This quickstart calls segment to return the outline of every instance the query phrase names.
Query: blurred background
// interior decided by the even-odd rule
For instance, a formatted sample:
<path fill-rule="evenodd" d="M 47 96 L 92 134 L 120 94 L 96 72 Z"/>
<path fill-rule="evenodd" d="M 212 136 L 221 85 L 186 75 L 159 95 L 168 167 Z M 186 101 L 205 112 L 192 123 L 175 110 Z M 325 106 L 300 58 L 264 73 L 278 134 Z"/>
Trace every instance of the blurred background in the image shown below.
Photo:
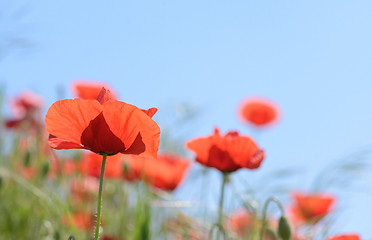
<path fill-rule="evenodd" d="M 24 90 L 31 90 L 45 98 L 45 111 L 55 100 L 74 97 L 71 92 L 71 84 L 77 80 L 105 82 L 117 93 L 119 99 L 142 108 L 158 107 L 159 111 L 154 118 L 162 130 L 162 147 L 165 151 L 170 144 L 176 144 L 180 152 L 192 157 L 183 147 L 184 142 L 190 139 L 211 134 L 216 125 L 223 131 L 234 130 L 253 136 L 267 153 L 261 168 L 255 171 L 241 170 L 234 177 L 238 191 L 246 188 L 248 182 L 258 195 L 269 196 L 279 194 L 285 203 L 289 201 L 288 196 L 276 191 L 282 186 L 294 190 L 312 191 L 316 188 L 338 195 L 336 225 L 337 232 L 360 232 L 364 240 L 372 237 L 369 220 L 372 212 L 371 180 L 372 146 L 372 67 L 371 1 L 321 0 L 306 1 L 112 1 L 104 3 L 97 1 L 58 1 L 0 1 L 0 79 L 5 98 L 4 115 L 10 114 L 8 100 Z M 239 121 L 238 112 L 239 104 L 249 96 L 261 96 L 275 102 L 280 108 L 280 119 L 276 125 L 258 131 Z M 201 190 L 197 179 L 187 181 L 175 191 L 178 199 L 192 200 Z M 212 169 L 208 176 L 209 188 L 205 201 L 217 205 L 220 179 Z M 283 174 L 278 181 L 275 173 L 279 172 Z M 195 163 L 195 172 L 200 169 Z"/>

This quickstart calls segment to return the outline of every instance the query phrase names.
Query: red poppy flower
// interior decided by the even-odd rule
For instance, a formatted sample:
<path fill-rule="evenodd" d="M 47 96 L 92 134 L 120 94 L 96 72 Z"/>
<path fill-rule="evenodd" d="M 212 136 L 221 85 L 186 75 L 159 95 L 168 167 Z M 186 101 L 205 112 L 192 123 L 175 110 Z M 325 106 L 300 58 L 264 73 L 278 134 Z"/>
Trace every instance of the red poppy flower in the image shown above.
<path fill-rule="evenodd" d="M 72 91 L 76 97 L 83 99 L 93 99 L 91 100 L 97 99 L 97 98 L 101 91 L 102 87 L 110 91 L 112 95 L 114 95 L 112 89 L 107 85 L 103 83 L 87 81 L 77 81 L 72 84 Z"/>
<path fill-rule="evenodd" d="M 232 213 L 230 220 L 230 225 L 233 232 L 242 237 L 246 236 L 247 235 L 252 231 L 254 224 L 254 222 L 250 214 L 245 210 L 239 210 Z"/>
<path fill-rule="evenodd" d="M 101 92 L 96 100 L 74 99 L 61 100 L 54 103 L 49 109 L 45 118 L 46 128 L 50 135 L 49 140 L 49 144 L 52 148 L 59 149 L 76 149 L 80 148 L 87 149 L 95 153 L 113 155 L 118 153 L 131 154 L 140 154 L 146 152 L 154 156 L 156 156 L 160 140 L 160 130 L 157 124 L 142 110 L 132 105 L 119 101 L 115 100 L 109 92 L 102 88 Z"/>
<path fill-rule="evenodd" d="M 241 104 L 240 109 L 240 116 L 243 122 L 247 122 L 256 127 L 266 126 L 271 123 L 273 123 L 278 119 L 279 111 L 277 105 L 274 103 L 264 99 L 255 97 L 257 98 L 250 98 L 246 100 Z"/>
<path fill-rule="evenodd" d="M 99 178 L 100 176 L 102 162 L 102 158 L 100 155 L 90 152 L 84 152 L 80 165 L 80 172 L 88 175 L 94 177 Z M 105 168 L 105 178 L 110 178 L 119 179 L 123 176 L 124 164 L 124 156 L 121 154 L 117 154 L 112 156 L 107 156 L 107 160 Z"/>
<path fill-rule="evenodd" d="M 184 175 L 186 170 L 189 168 L 191 162 L 187 160 L 183 159 L 176 155 L 167 153 L 163 153 L 158 156 L 157 159 L 153 158 L 148 160 L 145 167 L 145 174 L 148 181 L 154 186 L 160 189 L 167 190 L 174 190 L 178 186 Z"/>
<path fill-rule="evenodd" d="M 43 105 L 43 101 L 42 97 L 34 93 L 29 91 L 24 91 L 26 92 L 21 93 L 18 97 L 14 98 L 11 103 L 12 107 L 12 111 L 14 115 L 19 116 L 23 116 L 28 112 L 41 109 Z"/>
<path fill-rule="evenodd" d="M 344 234 L 342 235 L 335 235 L 327 238 L 326 240 L 360 240 L 360 236 L 357 234 Z"/>
<path fill-rule="evenodd" d="M 247 136 L 240 136 L 238 132 L 233 131 L 229 132 L 224 136 L 220 136 L 219 130 L 215 127 L 214 134 L 208 137 L 203 137 L 192 140 L 186 143 L 186 147 L 196 154 L 196 161 L 208 167 L 212 167 L 222 171 L 231 172 L 241 168 L 255 169 L 259 167 L 265 155 L 263 150 L 259 149 L 254 140 Z"/>
<path fill-rule="evenodd" d="M 17 127 L 24 122 L 28 122 L 30 123 L 28 127 L 34 127 L 39 124 L 39 121 L 37 113 L 42 108 L 43 102 L 43 98 L 38 95 L 29 91 L 25 91 L 18 96 L 11 100 L 11 109 L 13 116 L 13 118 L 6 119 L 5 122 L 6 127 L 9 128 Z"/>
<path fill-rule="evenodd" d="M 178 186 L 190 165 L 190 161 L 183 159 L 176 155 L 168 153 L 161 153 L 156 159 L 150 156 L 144 157 L 138 156 L 134 156 L 127 158 L 125 164 L 126 164 L 124 177 L 128 180 L 138 180 L 142 178 L 142 174 L 146 182 L 157 188 L 164 190 L 172 191 Z"/>
<path fill-rule="evenodd" d="M 313 224 L 317 222 L 326 215 L 330 212 L 331 208 L 335 201 L 335 199 L 333 196 L 324 194 L 312 194 L 294 193 L 293 195 L 294 203 L 290 210 L 292 214 L 293 220 L 296 225 L 300 225 L 304 223 L 308 223 Z"/>

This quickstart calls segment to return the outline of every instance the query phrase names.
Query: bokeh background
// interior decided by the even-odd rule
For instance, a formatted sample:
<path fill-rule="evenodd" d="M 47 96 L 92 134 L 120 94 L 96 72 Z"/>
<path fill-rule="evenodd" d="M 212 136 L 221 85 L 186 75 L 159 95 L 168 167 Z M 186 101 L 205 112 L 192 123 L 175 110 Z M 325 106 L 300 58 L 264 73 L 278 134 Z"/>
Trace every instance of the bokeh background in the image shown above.
<path fill-rule="evenodd" d="M 286 186 L 294 189 L 311 190 L 316 179 L 323 189 L 339 195 L 337 224 L 337 232 L 360 232 L 365 240 L 372 237 L 370 222 L 372 211 L 371 173 L 367 167 L 372 163 L 372 93 L 372 33 L 371 1 L 322 0 L 306 1 L 110 1 L 44 1 L 0 1 L 0 78 L 7 100 L 21 91 L 28 89 L 45 97 L 47 107 L 60 98 L 71 98 L 70 84 L 76 80 L 106 81 L 118 94 L 120 99 L 143 108 L 154 107 L 160 108 L 155 119 L 169 139 L 179 142 L 211 133 L 214 126 L 219 126 L 222 131 L 237 130 L 245 134 L 252 134 L 267 152 L 267 157 L 258 171 L 240 173 L 237 179 L 244 178 L 254 187 L 263 183 L 277 181 L 272 172 L 288 169 Z M 281 108 L 281 118 L 277 125 L 261 131 L 252 131 L 238 119 L 237 110 L 242 100 L 250 96 L 262 96 L 276 102 Z M 318 173 L 331 177 L 335 168 L 334 162 L 366 162 L 366 167 L 345 175 L 341 184 L 329 185 Z M 213 171 L 209 177 L 209 201 L 216 205 L 220 180 Z M 180 187 L 176 192 L 181 199 L 192 199 L 197 182 Z M 244 188 L 244 183 L 237 188 Z"/>

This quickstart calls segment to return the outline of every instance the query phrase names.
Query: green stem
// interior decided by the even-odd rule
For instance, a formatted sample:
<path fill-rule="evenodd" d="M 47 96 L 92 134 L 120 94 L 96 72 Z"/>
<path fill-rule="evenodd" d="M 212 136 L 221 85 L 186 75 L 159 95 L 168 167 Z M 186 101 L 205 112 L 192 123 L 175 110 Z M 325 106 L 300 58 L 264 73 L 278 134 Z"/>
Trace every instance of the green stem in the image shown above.
<path fill-rule="evenodd" d="M 278 199 L 274 197 L 269 197 L 265 202 L 262 215 L 263 215 L 262 222 L 262 224 L 260 234 L 260 240 L 263 240 L 264 234 L 266 227 L 266 221 L 267 209 L 269 205 L 271 202 L 275 202 L 278 206 L 280 209 L 282 216 L 283 216 L 285 212 L 283 207 L 281 203 Z"/>
<path fill-rule="evenodd" d="M 223 176 L 223 181 L 221 187 L 221 191 L 219 205 L 218 223 L 217 240 L 220 240 L 220 235 L 221 231 L 224 232 L 223 227 L 223 205 L 224 199 L 225 187 L 228 180 L 229 172 L 222 172 Z"/>
<path fill-rule="evenodd" d="M 104 176 L 106 160 L 107 154 L 103 154 L 102 166 L 101 167 L 100 181 L 98 197 L 97 210 L 97 220 L 95 232 L 95 240 L 98 240 L 100 224 L 101 211 L 102 199 L 102 192 Z"/>

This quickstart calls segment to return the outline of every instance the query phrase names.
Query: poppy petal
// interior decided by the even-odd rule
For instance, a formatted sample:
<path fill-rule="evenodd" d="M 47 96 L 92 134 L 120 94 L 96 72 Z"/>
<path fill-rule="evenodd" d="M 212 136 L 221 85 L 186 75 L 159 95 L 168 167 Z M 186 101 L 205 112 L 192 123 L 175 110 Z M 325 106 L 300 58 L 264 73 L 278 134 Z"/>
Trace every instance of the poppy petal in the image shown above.
<path fill-rule="evenodd" d="M 158 125 L 151 118 L 138 108 L 132 105 L 123 102 L 110 100 L 104 103 L 103 115 L 109 127 L 113 134 L 119 138 L 124 144 L 127 149 L 141 147 L 134 144 L 145 144 L 145 151 L 152 155 L 156 157 L 160 141 L 160 129 Z M 138 141 L 138 135 L 140 132 L 141 141 Z"/>
<path fill-rule="evenodd" d="M 101 90 L 99 93 L 99 95 L 98 95 L 96 100 L 102 104 L 112 99 L 115 100 L 115 97 L 111 94 L 110 90 L 106 90 L 103 86 Z"/>
<path fill-rule="evenodd" d="M 186 147 L 193 152 L 197 157 L 197 161 L 204 165 L 208 163 L 209 153 L 210 149 L 212 146 L 210 138 L 197 138 L 186 143 Z"/>
<path fill-rule="evenodd" d="M 152 118 L 158 110 L 157 108 L 151 108 L 147 110 L 144 110 L 142 109 L 143 112 L 147 114 L 150 118 Z"/>
<path fill-rule="evenodd" d="M 52 148 L 57 149 L 79 149 L 84 147 L 81 144 L 64 140 L 56 137 L 52 135 L 49 135 L 48 143 Z"/>
<path fill-rule="evenodd" d="M 262 160 L 263 160 L 263 156 L 262 154 L 258 154 L 258 150 L 259 150 L 256 144 L 251 138 L 247 137 L 239 136 L 240 137 L 235 137 L 230 140 L 231 142 L 228 146 L 227 150 L 232 157 L 236 163 L 246 168 L 254 169 L 259 167 Z M 257 153 L 257 157 L 255 157 L 256 155 Z"/>
<path fill-rule="evenodd" d="M 72 90 L 75 96 L 82 99 L 88 99 L 95 100 L 100 93 L 100 92 L 103 86 L 106 89 L 112 89 L 106 84 L 101 82 L 81 81 L 75 81 L 72 85 Z M 110 93 L 114 96 L 116 94 Z"/>
<path fill-rule="evenodd" d="M 129 154 L 133 154 L 137 155 L 142 153 L 145 152 L 146 148 L 146 147 L 142 139 L 141 133 L 138 133 L 138 134 L 135 140 L 131 146 L 122 153 Z"/>
<path fill-rule="evenodd" d="M 45 119 L 46 129 L 51 135 L 69 142 L 81 143 L 80 139 L 83 132 L 94 118 L 98 116 L 102 110 L 102 106 L 97 100 L 69 99 L 65 100 L 60 100 L 54 103 L 49 109 L 46 115 Z"/>
<path fill-rule="evenodd" d="M 106 153 L 112 155 L 120 152 L 125 150 L 125 146 L 123 142 L 119 138 L 113 134 L 104 117 L 102 112 L 96 118 L 91 121 L 87 127 L 83 132 L 81 136 L 81 142 L 84 146 L 86 148 L 96 153 Z"/>

